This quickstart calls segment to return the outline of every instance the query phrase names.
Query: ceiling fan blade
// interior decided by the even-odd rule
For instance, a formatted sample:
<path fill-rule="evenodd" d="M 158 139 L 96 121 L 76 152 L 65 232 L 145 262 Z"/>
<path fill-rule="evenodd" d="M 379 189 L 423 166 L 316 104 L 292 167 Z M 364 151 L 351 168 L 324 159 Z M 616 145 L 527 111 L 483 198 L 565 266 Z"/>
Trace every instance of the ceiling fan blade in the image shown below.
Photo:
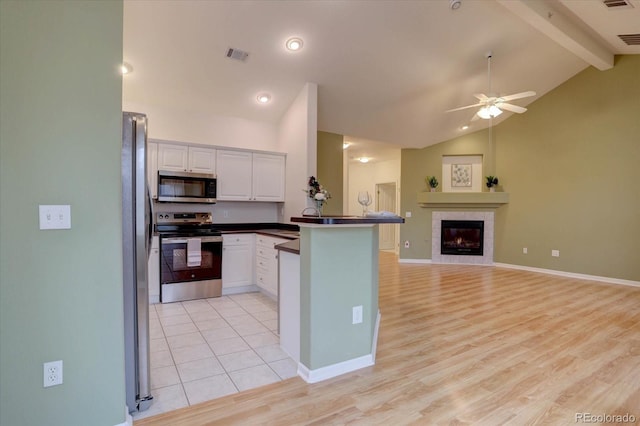
<path fill-rule="evenodd" d="M 504 101 L 508 101 L 528 97 L 535 96 L 537 92 L 533 91 L 525 91 L 527 92 L 523 92 L 505 96 L 501 96 L 500 99 Z"/>
<path fill-rule="evenodd" d="M 527 109 L 523 107 L 507 103 L 500 102 L 500 103 L 495 104 L 498 108 L 517 113 L 523 113 L 527 111 Z"/>
<path fill-rule="evenodd" d="M 473 96 L 477 98 L 478 100 L 483 101 L 487 101 L 489 98 L 484 94 L 474 94 Z"/>
<path fill-rule="evenodd" d="M 470 122 L 476 121 L 480 119 L 480 118 L 477 113 L 477 111 L 470 120 Z"/>
<path fill-rule="evenodd" d="M 457 108 L 448 110 L 444 112 L 452 112 L 462 110 L 479 106 L 483 105 L 483 103 L 478 103 L 476 104 L 470 105 Z"/>

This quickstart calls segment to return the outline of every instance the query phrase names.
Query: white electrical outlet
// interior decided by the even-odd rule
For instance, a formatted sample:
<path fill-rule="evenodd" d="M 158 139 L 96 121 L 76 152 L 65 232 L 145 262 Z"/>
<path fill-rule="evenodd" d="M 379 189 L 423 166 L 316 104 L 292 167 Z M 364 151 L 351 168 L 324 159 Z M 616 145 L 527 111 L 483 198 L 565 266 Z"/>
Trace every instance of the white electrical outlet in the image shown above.
<path fill-rule="evenodd" d="M 70 205 L 39 205 L 39 229 L 43 230 L 54 229 L 71 229 Z"/>
<path fill-rule="evenodd" d="M 552 250 L 551 252 L 551 256 L 554 257 L 559 257 L 560 255 L 559 250 Z"/>
<path fill-rule="evenodd" d="M 412 217 L 412 213 L 411 211 L 407 211 L 405 214 L 406 219 L 407 218 L 411 218 Z"/>
<path fill-rule="evenodd" d="M 404 243 L 404 247 L 406 248 L 410 248 L 410 244 L 409 240 L 406 240 Z"/>
<path fill-rule="evenodd" d="M 363 322 L 363 306 L 361 305 L 353 307 L 352 314 L 352 324 L 358 324 Z"/>
<path fill-rule="evenodd" d="M 528 249 L 525 247 L 523 247 L 522 252 L 524 254 L 528 254 Z"/>
<path fill-rule="evenodd" d="M 62 359 L 57 361 L 43 363 L 43 386 L 48 387 L 63 384 L 63 363 Z"/>

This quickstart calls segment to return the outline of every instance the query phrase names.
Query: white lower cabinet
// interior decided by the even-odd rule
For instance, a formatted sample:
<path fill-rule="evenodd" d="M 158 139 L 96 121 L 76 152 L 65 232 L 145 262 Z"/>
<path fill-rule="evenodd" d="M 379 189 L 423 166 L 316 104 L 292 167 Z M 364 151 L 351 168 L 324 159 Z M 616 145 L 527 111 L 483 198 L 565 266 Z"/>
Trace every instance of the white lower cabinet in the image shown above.
<path fill-rule="evenodd" d="M 159 258 L 159 237 L 155 236 L 152 239 L 151 251 L 148 260 L 148 285 L 149 303 L 153 304 L 155 303 L 159 303 L 160 287 Z"/>
<path fill-rule="evenodd" d="M 274 247 L 289 240 L 280 238 L 257 234 L 256 237 L 256 283 L 260 289 L 275 297 L 278 297 L 278 252 Z"/>
<path fill-rule="evenodd" d="M 244 291 L 243 287 L 247 287 L 254 284 L 254 242 L 255 234 L 243 233 L 245 234 L 223 234 L 222 274 L 223 294 L 229 294 Z"/>

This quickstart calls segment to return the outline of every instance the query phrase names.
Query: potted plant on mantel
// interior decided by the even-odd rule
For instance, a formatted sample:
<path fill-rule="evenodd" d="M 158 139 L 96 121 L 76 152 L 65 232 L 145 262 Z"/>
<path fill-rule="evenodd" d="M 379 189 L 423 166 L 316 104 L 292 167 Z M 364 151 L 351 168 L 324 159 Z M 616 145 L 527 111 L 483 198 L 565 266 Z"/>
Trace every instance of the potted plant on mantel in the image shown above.
<path fill-rule="evenodd" d="M 490 192 L 495 192 L 495 186 L 497 186 L 499 181 L 497 176 L 486 176 L 486 181 L 487 179 L 486 185 L 489 189 Z"/>
<path fill-rule="evenodd" d="M 425 179 L 425 180 L 427 184 L 430 188 L 430 192 L 436 192 L 436 188 L 438 187 L 439 183 L 436 177 L 434 176 L 427 176 Z"/>

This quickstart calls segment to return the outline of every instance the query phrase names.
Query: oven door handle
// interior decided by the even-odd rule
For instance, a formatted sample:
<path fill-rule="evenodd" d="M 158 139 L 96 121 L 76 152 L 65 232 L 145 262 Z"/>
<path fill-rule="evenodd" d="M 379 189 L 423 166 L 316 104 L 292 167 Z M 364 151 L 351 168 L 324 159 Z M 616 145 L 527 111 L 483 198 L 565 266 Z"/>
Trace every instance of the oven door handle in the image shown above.
<path fill-rule="evenodd" d="M 180 243 L 185 244 L 187 243 L 189 238 L 186 238 L 182 237 L 180 238 L 162 238 L 162 242 L 167 243 L 182 244 Z M 222 242 L 223 240 L 221 236 L 209 236 L 207 237 L 191 237 L 194 238 L 200 238 L 202 243 L 218 242 Z"/>

